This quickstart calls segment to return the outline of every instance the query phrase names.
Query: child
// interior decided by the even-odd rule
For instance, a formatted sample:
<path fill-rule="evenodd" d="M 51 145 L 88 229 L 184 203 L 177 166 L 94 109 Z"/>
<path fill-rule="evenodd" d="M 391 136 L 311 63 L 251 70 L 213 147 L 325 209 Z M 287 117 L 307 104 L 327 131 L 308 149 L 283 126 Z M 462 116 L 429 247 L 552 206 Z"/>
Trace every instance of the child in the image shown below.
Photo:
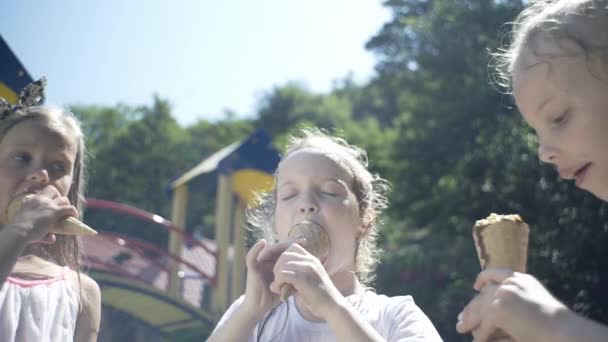
<path fill-rule="evenodd" d="M 94 280 L 79 272 L 79 244 L 75 237 L 48 234 L 48 230 L 67 216 L 78 216 L 84 188 L 84 156 L 85 151 L 83 135 L 77 120 L 69 112 L 37 106 L 43 98 L 44 79 L 28 86 L 21 95 L 20 104 L 13 107 L 0 98 L 0 341 L 96 341 L 100 320 L 100 290 Z M 7 217 L 7 209 L 12 198 L 23 193 L 35 193 L 11 218 Z"/>
<path fill-rule="evenodd" d="M 347 144 L 344 140 L 328 136 L 316 131 L 303 131 L 302 137 L 293 137 L 278 167 L 275 177 L 275 189 L 261 200 L 261 205 L 249 216 L 251 225 L 265 233 L 266 239 L 262 239 L 253 246 L 246 257 L 248 272 L 245 294 L 228 308 L 208 341 L 442 341 L 430 321 L 409 296 L 389 297 L 377 294 L 370 288 L 365 286 L 372 277 L 377 262 L 376 227 L 377 220 L 386 205 L 386 200 L 382 193 L 388 188 L 385 181 L 367 170 L 366 153 L 360 149 Z M 330 250 L 323 262 L 306 251 L 306 240 L 288 240 L 288 232 L 293 225 L 306 219 L 318 224 L 329 234 Z M 282 284 L 292 285 L 296 292 L 284 302 L 279 301 Z"/>
<path fill-rule="evenodd" d="M 608 202 L 608 155 L 605 150 L 608 143 L 608 2 L 587 0 L 561 0 L 557 1 L 534 1 L 515 21 L 511 46 L 498 56 L 504 80 L 511 84 L 516 103 L 525 120 L 538 134 L 540 144 L 538 153 L 541 160 L 555 165 L 561 178 L 574 180 L 577 187 L 588 191 Z M 608 341 L 608 327 L 586 319 L 569 310 L 549 293 L 537 279 L 530 275 L 512 272 L 508 270 L 489 269 L 480 273 L 473 287 L 482 292 L 468 304 L 460 315 L 457 330 L 462 333 L 472 332 L 476 342 L 485 342 L 498 327 L 516 341 Z"/>

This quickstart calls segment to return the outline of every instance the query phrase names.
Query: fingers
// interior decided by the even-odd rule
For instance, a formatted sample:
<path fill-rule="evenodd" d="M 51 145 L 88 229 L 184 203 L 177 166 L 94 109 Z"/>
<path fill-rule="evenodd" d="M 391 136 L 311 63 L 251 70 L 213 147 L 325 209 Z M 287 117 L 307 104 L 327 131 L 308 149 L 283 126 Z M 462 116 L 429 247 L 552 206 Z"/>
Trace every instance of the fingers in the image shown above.
<path fill-rule="evenodd" d="M 497 285 L 490 284 L 485 286 L 480 293 L 475 296 L 465 307 L 462 312 L 458 316 L 458 322 L 455 329 L 460 333 L 466 333 L 478 329 L 481 324 L 486 320 L 486 316 L 492 313 L 488 313 L 492 308 L 498 288 Z"/>
<path fill-rule="evenodd" d="M 56 199 L 57 197 L 61 197 L 61 195 L 57 188 L 55 186 L 49 185 L 47 186 L 46 186 L 39 191 L 38 194 L 41 195 L 45 196 L 51 199 Z"/>
<path fill-rule="evenodd" d="M 74 206 L 67 204 L 69 205 L 64 205 L 60 207 L 60 208 L 57 212 L 57 217 L 63 218 L 72 217 L 78 218 L 79 216 L 79 212 Z"/>
<path fill-rule="evenodd" d="M 281 255 L 284 252 L 294 244 L 305 244 L 307 239 L 299 239 L 293 240 L 293 239 L 270 245 L 261 252 L 257 259 L 258 262 L 263 261 L 276 261 Z"/>
<path fill-rule="evenodd" d="M 474 341 L 479 342 L 494 341 L 494 338 L 491 336 L 495 333 L 497 328 L 495 322 L 495 316 L 491 315 L 486 315 L 481 323 L 478 328 L 474 329 L 472 332 L 474 339 Z"/>
<path fill-rule="evenodd" d="M 264 248 L 265 248 L 267 244 L 266 240 L 262 239 L 252 246 L 246 256 L 246 264 L 248 269 L 252 269 L 255 268 L 259 255 Z"/>
<path fill-rule="evenodd" d="M 271 285 L 270 290 L 278 294 L 280 293 L 280 288 L 283 284 L 288 283 L 292 285 L 297 281 L 297 278 L 307 275 L 314 269 L 316 264 L 322 267 L 322 266 L 316 257 L 310 254 L 298 243 L 293 243 L 282 253 L 276 262 L 273 269 L 274 279 Z"/>
<path fill-rule="evenodd" d="M 514 275 L 516 273 L 511 270 L 507 269 L 488 269 L 483 271 L 478 275 L 474 284 L 474 289 L 478 290 L 478 291 L 488 284 L 500 284 L 506 279 Z"/>
<path fill-rule="evenodd" d="M 480 316 L 480 297 L 481 296 L 477 295 L 467 304 L 463 310 L 458 316 L 458 321 L 456 325 L 456 329 L 459 333 L 463 334 L 473 330 L 479 326 L 481 317 Z"/>
<path fill-rule="evenodd" d="M 275 276 L 274 281 L 270 285 L 270 290 L 277 294 L 281 294 L 281 287 L 285 284 L 290 284 L 296 288 L 295 284 L 298 282 L 298 278 L 305 275 L 309 266 L 308 262 L 303 261 L 292 260 L 286 263 L 285 263 L 284 267 L 274 272 Z"/>

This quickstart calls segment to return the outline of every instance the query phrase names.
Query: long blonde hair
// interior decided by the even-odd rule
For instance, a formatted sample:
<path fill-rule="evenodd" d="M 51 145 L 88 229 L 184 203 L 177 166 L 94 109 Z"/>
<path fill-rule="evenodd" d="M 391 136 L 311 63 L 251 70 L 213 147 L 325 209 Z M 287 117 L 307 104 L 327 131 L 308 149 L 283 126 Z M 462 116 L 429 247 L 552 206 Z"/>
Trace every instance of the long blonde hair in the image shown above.
<path fill-rule="evenodd" d="M 73 167 L 73 181 L 67 196 L 71 204 L 76 207 L 78 211 L 82 212 L 86 179 L 85 167 L 86 161 L 86 150 L 84 136 L 79 122 L 75 117 L 73 113 L 65 109 L 39 106 L 32 106 L 23 108 L 12 112 L 4 118 L 0 120 L 0 141 L 4 138 L 9 131 L 17 125 L 27 120 L 37 120 L 49 125 L 60 125 L 67 127 L 77 145 L 77 152 Z M 80 271 L 80 241 L 76 236 L 57 235 L 57 239 L 55 243 L 50 245 L 30 245 L 29 251 L 43 258 L 53 262 L 61 266 L 67 266 L 76 271 Z"/>
<path fill-rule="evenodd" d="M 608 5 L 606 1 L 592 0 L 538 0 L 530 2 L 529 6 L 517 16 L 514 22 L 510 23 L 511 29 L 506 38 L 506 45 L 492 55 L 490 66 L 493 71 L 492 75 L 493 83 L 510 93 L 513 72 L 523 49 L 527 48 L 536 55 L 541 56 L 537 50 L 537 40 L 540 34 L 546 34 L 557 41 L 561 39 L 567 39 L 574 43 L 586 54 L 587 59 L 591 54 L 599 53 L 601 58 L 608 64 Z"/>

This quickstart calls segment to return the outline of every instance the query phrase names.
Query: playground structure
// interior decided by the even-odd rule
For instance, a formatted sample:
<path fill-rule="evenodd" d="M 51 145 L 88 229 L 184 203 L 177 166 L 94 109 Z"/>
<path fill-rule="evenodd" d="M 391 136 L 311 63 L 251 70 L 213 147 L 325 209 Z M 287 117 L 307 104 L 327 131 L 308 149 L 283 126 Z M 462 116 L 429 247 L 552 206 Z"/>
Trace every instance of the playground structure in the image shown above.
<path fill-rule="evenodd" d="M 173 204 L 172 221 L 179 226 L 185 226 L 189 182 L 204 173 L 217 172 L 217 193 L 215 227 L 215 240 L 217 244 L 217 276 L 210 311 L 217 315 L 223 313 L 230 303 L 243 293 L 245 282 L 246 227 L 245 218 L 245 210 L 247 206 L 254 206 L 257 193 L 270 190 L 273 184 L 273 173 L 279 161 L 279 153 L 272 145 L 271 140 L 264 130 L 258 129 L 243 141 L 235 143 L 217 152 L 175 180 L 171 185 L 173 192 Z M 171 233 L 170 248 L 172 253 L 178 254 L 183 243 L 183 236 L 175 231 Z M 179 273 L 176 265 L 172 270 L 172 277 L 170 293 L 176 295 Z M 230 247 L 234 253 L 229 256 Z"/>
<path fill-rule="evenodd" d="M 32 82 L 32 79 L 30 75 L 10 49 L 6 42 L 5 42 L 0 35 L 0 61 L 3 61 L 0 64 L 0 96 L 10 103 L 17 103 L 19 92 L 28 84 Z"/>
<path fill-rule="evenodd" d="M 89 274 L 97 281 L 102 291 L 102 305 L 124 312 L 160 333 L 169 333 L 177 330 L 195 327 L 199 325 L 207 327 L 213 326 L 215 318 L 204 310 L 204 302 L 202 297 L 204 284 L 214 284 L 215 273 L 216 253 L 210 249 L 209 245 L 193 238 L 171 223 L 161 217 L 127 205 L 96 199 L 87 199 L 87 210 L 94 209 L 129 215 L 150 223 L 169 232 L 175 232 L 182 235 L 189 246 L 182 255 L 175 255 L 137 237 L 105 231 L 99 227 L 99 235 L 83 237 L 84 264 L 89 268 Z M 182 278 L 180 295 L 176 297 L 168 295 L 170 272 L 169 267 L 172 263 L 179 265 Z"/>
<path fill-rule="evenodd" d="M 99 235 L 83 237 L 83 258 L 85 269 L 99 283 L 102 293 L 102 306 L 132 318 L 159 335 L 153 338 L 157 341 L 173 332 L 200 327 L 204 331 L 210 330 L 231 302 L 243 293 L 245 282 L 245 263 L 246 245 L 245 208 L 250 205 L 255 205 L 255 193 L 271 189 L 273 182 L 272 176 L 279 160 L 279 152 L 271 145 L 271 138 L 262 130 L 257 130 L 241 142 L 236 142 L 215 153 L 172 182 L 172 210 L 171 221 L 156 215 L 131 206 L 106 200 L 89 198 L 86 202 L 87 208 L 84 222 L 92 209 L 108 215 L 124 215 L 146 222 L 151 226 L 164 230 L 169 236 L 169 247 L 165 249 L 144 240 L 137 233 L 127 235 L 114 232 L 101 226 L 95 226 Z M 186 216 L 188 205 L 190 182 L 204 174 L 215 174 L 217 181 L 215 227 L 215 240 L 197 239 L 186 233 Z M 32 78 L 0 36 L 0 96 L 12 103 L 16 103 L 19 91 L 32 82 Z M 112 327 L 107 325 L 105 333 L 102 320 L 101 341 L 117 340 L 112 335 Z M 141 337 L 132 341 L 151 341 L 150 336 Z"/>
<path fill-rule="evenodd" d="M 110 232 L 97 225 L 98 235 L 83 237 L 83 253 L 91 275 L 100 284 L 103 305 L 127 314 L 164 335 L 180 330 L 200 327 L 210 330 L 231 302 L 243 293 L 246 273 L 244 263 L 246 247 L 245 207 L 254 204 L 256 192 L 270 190 L 273 183 L 272 173 L 279 160 L 279 154 L 271 145 L 270 137 L 262 130 L 257 130 L 244 140 L 233 144 L 217 152 L 171 183 L 173 191 L 173 205 L 172 222 L 154 214 L 123 204 L 97 199 L 87 199 L 87 212 L 93 209 L 113 212 L 143 220 L 166 231 L 169 235 L 169 249 L 165 250 L 141 239 L 135 234 L 128 235 Z M 194 178 L 207 173 L 216 173 L 218 181 L 216 209 L 215 240 L 196 239 L 186 233 L 185 227 L 188 196 L 188 185 Z"/>

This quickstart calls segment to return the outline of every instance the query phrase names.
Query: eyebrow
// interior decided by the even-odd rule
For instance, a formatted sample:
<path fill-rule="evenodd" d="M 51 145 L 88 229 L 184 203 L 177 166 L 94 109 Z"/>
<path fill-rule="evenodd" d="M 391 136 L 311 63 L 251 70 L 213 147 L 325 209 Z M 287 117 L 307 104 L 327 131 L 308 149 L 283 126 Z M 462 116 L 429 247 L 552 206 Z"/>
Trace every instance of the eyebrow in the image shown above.
<path fill-rule="evenodd" d="M 6 143 L 11 147 L 28 147 L 33 146 L 36 144 L 33 142 L 13 142 L 11 143 Z"/>
<path fill-rule="evenodd" d="M 326 178 L 322 179 L 322 182 L 329 182 L 329 181 L 337 183 L 343 185 L 348 186 L 346 181 L 343 180 L 338 178 L 332 177 L 330 178 Z M 277 189 L 281 188 L 288 185 L 293 185 L 293 182 L 291 181 L 286 181 L 282 183 L 280 183 L 277 185 Z"/>
<path fill-rule="evenodd" d="M 292 183 L 291 181 L 288 181 L 280 183 L 277 185 L 277 189 L 282 188 L 282 187 L 287 185 L 291 185 Z"/>

